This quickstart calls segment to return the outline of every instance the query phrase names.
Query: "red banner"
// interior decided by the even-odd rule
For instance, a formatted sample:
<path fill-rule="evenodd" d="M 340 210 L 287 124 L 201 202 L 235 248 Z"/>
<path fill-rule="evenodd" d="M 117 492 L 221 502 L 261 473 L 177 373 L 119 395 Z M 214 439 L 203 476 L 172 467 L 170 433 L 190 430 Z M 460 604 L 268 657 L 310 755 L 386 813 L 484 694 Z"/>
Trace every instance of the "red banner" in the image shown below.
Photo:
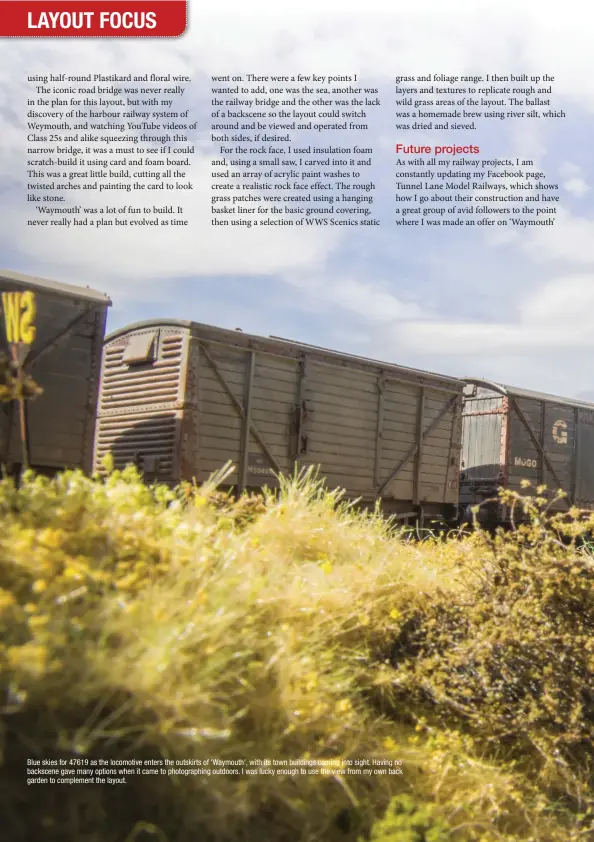
<path fill-rule="evenodd" d="M 187 24 L 187 0 L 0 0 L 0 37 L 178 37 L 185 32 Z"/>

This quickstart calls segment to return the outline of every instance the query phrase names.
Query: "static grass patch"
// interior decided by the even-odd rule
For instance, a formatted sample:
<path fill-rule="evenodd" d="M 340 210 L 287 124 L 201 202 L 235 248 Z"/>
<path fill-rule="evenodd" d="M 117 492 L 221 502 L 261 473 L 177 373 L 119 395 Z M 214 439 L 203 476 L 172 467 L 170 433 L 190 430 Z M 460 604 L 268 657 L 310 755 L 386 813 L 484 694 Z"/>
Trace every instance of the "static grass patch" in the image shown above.
<path fill-rule="evenodd" d="M 114 842 L 155 839 L 173 842 L 257 842 L 441 842 L 446 839 L 485 842 L 580 842 L 594 835 L 593 763 L 594 693 L 594 566 L 586 536 L 593 532 L 594 521 L 577 511 L 550 517 L 541 490 L 516 505 L 524 507 L 528 520 L 514 531 L 491 536 L 480 531 L 416 541 L 377 513 L 362 513 L 325 489 L 310 471 L 282 484 L 279 494 L 235 500 L 217 491 L 224 472 L 202 487 L 146 487 L 133 468 L 99 479 L 68 471 L 51 480 L 27 474 L 18 487 L 8 478 L 0 482 L 0 808 L 7 840 Z M 54 759 L 75 771 L 113 768 L 108 777 L 120 780 L 129 761 L 153 772 L 128 774 L 124 784 L 28 784 L 36 763 Z"/>

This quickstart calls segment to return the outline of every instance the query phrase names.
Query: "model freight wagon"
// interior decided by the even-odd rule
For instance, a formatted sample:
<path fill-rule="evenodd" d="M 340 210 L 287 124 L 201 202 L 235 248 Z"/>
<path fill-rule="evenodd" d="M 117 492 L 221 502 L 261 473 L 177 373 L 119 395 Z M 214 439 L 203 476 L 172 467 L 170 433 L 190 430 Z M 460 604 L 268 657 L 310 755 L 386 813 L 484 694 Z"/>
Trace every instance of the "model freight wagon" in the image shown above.
<path fill-rule="evenodd" d="M 102 346 L 104 338 L 107 308 L 112 303 L 106 296 L 89 288 L 72 286 L 0 269 L 0 354 L 24 356 L 23 370 L 33 378 L 43 391 L 39 396 L 24 402 L 24 424 L 29 466 L 41 473 L 51 474 L 62 468 L 80 468 L 91 471 Z M 18 472 L 23 465 L 22 426 L 17 401 L 0 404 L 0 464 L 10 472 Z"/>
<path fill-rule="evenodd" d="M 348 355 L 276 338 L 265 338 L 185 321 L 154 321 L 131 325 L 106 337 L 95 449 L 95 468 L 100 470 L 104 455 L 111 453 L 117 468 L 134 462 L 148 479 L 172 483 L 194 478 L 200 483 L 230 460 L 236 468 L 230 482 L 237 491 L 277 485 L 275 475 L 292 475 L 296 468 L 318 464 L 328 486 L 345 488 L 348 496 L 370 503 L 380 499 L 386 511 L 406 519 L 457 514 L 463 382 L 451 378 Z"/>
<path fill-rule="evenodd" d="M 501 385 L 478 379 L 466 378 L 463 419 L 463 440 L 461 466 L 460 505 L 468 511 L 468 507 L 495 498 L 499 487 L 522 491 L 521 480 L 527 479 L 535 486 L 546 485 L 549 494 L 561 489 L 567 493 L 567 502 L 554 505 L 559 510 L 573 504 L 584 509 L 594 509 L 594 404 Z M 510 516 L 500 504 L 491 502 L 481 507 L 478 518 L 493 524 L 505 522 Z"/>

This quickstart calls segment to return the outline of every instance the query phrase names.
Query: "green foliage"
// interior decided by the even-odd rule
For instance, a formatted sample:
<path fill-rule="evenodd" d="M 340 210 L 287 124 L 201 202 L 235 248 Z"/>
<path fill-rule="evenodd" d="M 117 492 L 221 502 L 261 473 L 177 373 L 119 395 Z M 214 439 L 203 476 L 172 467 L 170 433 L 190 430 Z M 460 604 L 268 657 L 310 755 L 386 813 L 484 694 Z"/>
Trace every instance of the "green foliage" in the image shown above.
<path fill-rule="evenodd" d="M 42 390 L 29 375 L 24 375 L 20 380 L 16 375 L 10 361 L 6 355 L 0 354 L 0 402 L 7 402 L 21 398 L 32 398 L 40 394 Z"/>
<path fill-rule="evenodd" d="M 593 836 L 594 702 L 594 564 L 585 540 L 594 530 L 594 518 L 582 513 L 550 514 L 539 489 L 534 498 L 507 500 L 524 509 L 524 521 L 515 531 L 490 536 L 479 531 L 445 541 L 433 536 L 417 544 L 375 512 L 359 513 L 336 492 L 328 493 L 310 471 L 282 484 L 279 492 L 236 500 L 215 490 L 228 476 L 228 467 L 205 486 L 146 487 L 133 467 L 119 472 L 107 463 L 104 478 L 68 471 L 51 480 L 27 473 L 19 484 L 0 480 L 0 811 L 10 840 L 119 842 L 151 836 L 178 842 L 268 839 L 272 842 L 443 842 L 583 842 Z M 27 758 L 187 760 L 271 758 L 338 762 L 328 774 L 132 777 L 122 786 L 25 786 Z M 375 759 L 388 767 L 400 760 L 403 774 L 348 774 L 339 760 Z"/>
<path fill-rule="evenodd" d="M 371 831 L 370 842 L 449 842 L 451 829 L 443 822 L 434 818 L 431 806 L 427 805 L 418 806 L 410 795 L 393 796 L 383 818 L 375 822 Z"/>

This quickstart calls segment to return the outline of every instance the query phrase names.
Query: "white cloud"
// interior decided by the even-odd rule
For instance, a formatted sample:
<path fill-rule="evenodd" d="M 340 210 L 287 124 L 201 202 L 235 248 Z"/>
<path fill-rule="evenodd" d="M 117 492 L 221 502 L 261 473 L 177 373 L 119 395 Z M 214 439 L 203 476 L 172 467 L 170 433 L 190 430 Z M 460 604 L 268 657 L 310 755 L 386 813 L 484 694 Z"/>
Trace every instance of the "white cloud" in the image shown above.
<path fill-rule="evenodd" d="M 568 331 L 577 334 L 594 329 L 594 272 L 585 274 L 560 276 L 540 287 L 537 292 L 532 294 L 521 304 L 519 311 L 522 322 L 529 324 L 537 324 L 547 329 L 558 329 L 562 332 Z"/>
<path fill-rule="evenodd" d="M 563 189 L 579 198 L 589 192 L 590 188 L 583 175 L 582 170 L 579 166 L 570 162 L 565 162 L 560 165 L 559 169 L 560 175 L 566 179 L 563 183 Z"/>
<path fill-rule="evenodd" d="M 590 188 L 584 179 L 580 177 L 575 177 L 570 179 L 569 179 L 563 183 L 563 188 L 568 192 L 578 197 L 582 196 L 589 192 Z"/>
<path fill-rule="evenodd" d="M 594 272 L 590 274 L 559 276 L 528 295 L 521 301 L 514 319 L 489 323 L 447 319 L 417 320 L 413 319 L 398 325 L 394 337 L 403 348 L 420 353 L 436 352 L 453 355 L 468 353 L 473 357 L 488 356 L 501 353 L 522 353 L 538 351 L 554 351 L 594 347 Z"/>
<path fill-rule="evenodd" d="M 419 304 L 403 302 L 389 290 L 387 286 L 376 281 L 362 280 L 348 274 L 328 275 L 310 275 L 302 273 L 290 273 L 285 276 L 286 281 L 304 291 L 310 298 L 314 297 L 319 301 L 331 306 L 334 312 L 341 309 L 355 314 L 372 325 L 388 323 L 421 317 L 423 312 Z"/>

